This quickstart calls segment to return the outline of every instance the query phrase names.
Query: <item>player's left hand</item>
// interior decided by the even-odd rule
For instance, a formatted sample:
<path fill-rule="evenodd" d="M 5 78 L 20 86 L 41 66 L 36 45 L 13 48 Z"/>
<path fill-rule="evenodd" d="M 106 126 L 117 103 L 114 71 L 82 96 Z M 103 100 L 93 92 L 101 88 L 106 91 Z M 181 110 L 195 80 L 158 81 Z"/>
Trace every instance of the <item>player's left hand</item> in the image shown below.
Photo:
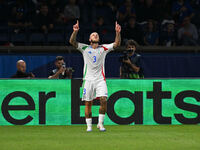
<path fill-rule="evenodd" d="M 121 31 L 121 27 L 117 22 L 117 20 L 115 24 L 115 29 L 117 33 L 120 33 Z"/>

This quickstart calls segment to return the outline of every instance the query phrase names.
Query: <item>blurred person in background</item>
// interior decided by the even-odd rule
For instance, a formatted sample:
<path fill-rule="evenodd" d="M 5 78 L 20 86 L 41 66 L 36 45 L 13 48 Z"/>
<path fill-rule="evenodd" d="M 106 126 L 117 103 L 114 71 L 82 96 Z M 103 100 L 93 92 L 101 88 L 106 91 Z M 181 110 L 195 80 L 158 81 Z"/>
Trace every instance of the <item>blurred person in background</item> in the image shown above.
<path fill-rule="evenodd" d="M 93 24 L 95 25 L 93 25 L 95 29 L 93 30 L 96 30 L 98 28 L 102 28 L 100 27 L 105 26 L 104 16 L 103 18 L 103 16 L 99 16 L 97 19 L 97 21 Z"/>
<path fill-rule="evenodd" d="M 64 11 L 64 16 L 67 24 L 68 23 L 72 23 L 76 20 L 80 18 L 80 10 L 78 5 L 76 5 L 76 0 L 69 0 L 68 4 L 65 6 Z"/>
<path fill-rule="evenodd" d="M 73 72 L 72 68 L 67 68 L 65 63 L 64 61 L 64 57 L 62 56 L 57 56 L 56 59 L 55 63 L 56 69 L 52 70 L 48 78 L 51 79 L 64 79 L 68 78 L 71 79 L 72 77 L 72 72 Z"/>
<path fill-rule="evenodd" d="M 141 28 L 136 22 L 136 18 L 134 17 L 130 17 L 126 26 L 123 28 L 122 33 L 122 38 L 123 42 L 125 42 L 129 39 L 134 39 L 137 43 L 142 44 L 143 44 L 143 32 Z"/>
<path fill-rule="evenodd" d="M 113 21 L 115 21 L 116 14 L 115 13 L 113 9 L 115 9 L 113 5 L 112 7 L 112 3 L 108 4 L 108 1 L 104 0 L 96 0 L 92 6 L 92 18 L 91 16 L 92 20 L 90 21 L 94 22 L 92 21 L 97 19 L 96 18 L 100 17 L 100 16 L 104 18 L 105 25 L 106 24 L 108 25 L 109 24 L 111 25 Z"/>
<path fill-rule="evenodd" d="M 172 14 L 175 20 L 179 23 L 181 23 L 184 19 L 185 17 L 189 17 L 191 20 L 194 15 L 194 13 L 193 9 L 190 4 L 189 1 L 183 0 L 177 0 L 173 3 L 172 8 Z"/>
<path fill-rule="evenodd" d="M 62 4 L 61 0 L 48 0 L 49 13 L 51 14 L 54 20 L 54 23 L 60 25 L 64 24 L 64 16 L 62 10 L 63 12 L 62 8 Z"/>
<path fill-rule="evenodd" d="M 28 27 L 32 25 L 30 18 L 28 16 L 28 9 L 25 4 L 25 1 L 23 0 L 17 0 L 15 4 L 13 5 L 15 6 L 12 6 L 9 19 L 8 22 L 8 26 L 13 27 L 13 32 L 17 33 L 25 31 L 25 27 Z"/>
<path fill-rule="evenodd" d="M 117 14 L 117 19 L 120 24 L 123 24 L 128 21 L 128 18 L 132 17 L 136 17 L 135 10 L 133 6 L 133 4 L 131 0 L 126 0 L 124 4 L 125 5 L 121 5 L 123 6 L 119 7 Z"/>
<path fill-rule="evenodd" d="M 108 31 L 107 30 L 105 27 L 105 21 L 103 16 L 99 16 L 97 19 L 97 21 L 93 24 L 92 29 L 94 31 L 95 31 L 101 36 L 105 35 Z"/>
<path fill-rule="evenodd" d="M 198 34 L 196 26 L 190 22 L 190 17 L 185 17 L 183 21 L 182 27 L 178 30 L 178 39 L 181 45 L 185 45 L 196 46 L 198 45 L 197 41 L 198 43 Z"/>
<path fill-rule="evenodd" d="M 160 41 L 161 45 L 168 46 L 166 47 L 175 46 L 176 44 L 176 36 L 175 27 L 175 23 L 173 22 L 167 22 L 162 26 L 165 26 L 164 32 L 163 30 L 160 38 Z"/>
<path fill-rule="evenodd" d="M 17 61 L 16 68 L 17 66 L 17 70 L 16 74 L 15 74 L 10 78 L 35 78 L 35 75 L 34 74 L 30 72 L 31 73 L 26 73 L 26 62 L 22 60 L 18 60 L 20 61 Z"/>
<path fill-rule="evenodd" d="M 51 32 L 54 28 L 54 23 L 53 19 L 54 20 L 53 16 L 49 13 L 49 9 L 47 5 L 46 4 L 42 4 L 40 8 L 40 11 L 38 15 L 37 13 L 35 20 L 35 24 L 39 29 L 41 31 L 46 34 L 46 33 Z"/>
<path fill-rule="evenodd" d="M 123 51 L 123 56 L 120 57 L 121 66 L 120 67 L 120 78 L 125 79 L 135 79 L 144 78 L 143 71 L 141 67 L 141 55 L 140 55 L 136 53 L 135 52 L 138 46 L 137 42 L 131 39 L 126 42 L 126 49 L 127 50 Z"/>
<path fill-rule="evenodd" d="M 148 46 L 154 46 L 158 45 L 159 41 L 159 35 L 157 31 L 156 30 L 155 22 L 153 20 L 149 20 L 147 24 L 147 29 L 145 33 L 144 34 L 144 44 Z"/>

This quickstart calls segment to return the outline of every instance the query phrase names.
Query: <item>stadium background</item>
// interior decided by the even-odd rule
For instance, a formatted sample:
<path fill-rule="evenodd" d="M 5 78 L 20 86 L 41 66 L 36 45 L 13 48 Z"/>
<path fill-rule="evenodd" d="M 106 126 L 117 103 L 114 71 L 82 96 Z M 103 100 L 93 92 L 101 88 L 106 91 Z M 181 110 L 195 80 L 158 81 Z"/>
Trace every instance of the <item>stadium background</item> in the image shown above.
<path fill-rule="evenodd" d="M 75 4 L 70 4 L 70 0 L 0 0 L 0 78 L 8 78 L 16 72 L 16 61 L 23 58 L 27 63 L 27 71 L 33 72 L 37 78 L 47 78 L 49 73 L 53 68 L 55 58 L 58 54 L 64 56 L 68 66 L 73 67 L 75 71 L 72 78 L 81 78 L 83 62 L 81 54 L 74 50 L 68 43 L 73 24 L 78 18 L 80 22 L 80 31 L 78 35 L 78 40 L 88 44 L 88 36 L 93 31 L 98 31 L 101 38 L 101 43 L 108 43 L 113 42 L 115 36 L 114 23 L 117 20 L 122 26 L 122 45 L 130 38 L 134 39 L 142 46 L 138 49 L 143 58 L 143 63 L 145 78 L 199 78 L 200 72 L 198 67 L 200 62 L 199 47 L 199 36 L 193 43 L 187 44 L 178 37 L 178 32 L 183 25 L 182 22 L 185 17 L 191 17 L 191 23 L 195 25 L 198 35 L 200 30 L 200 4 L 199 0 L 186 0 L 184 4 L 188 11 L 182 16 L 173 15 L 173 11 L 177 9 L 177 1 L 169 0 L 131 0 L 99 0 L 95 1 L 91 0 L 77 0 Z M 113 149 L 149 149 L 178 150 L 186 149 L 199 150 L 199 126 L 187 126 L 183 125 L 179 126 L 172 125 L 154 126 L 107 126 L 108 132 L 101 134 L 96 130 L 90 134 L 85 134 L 85 126 L 0 126 L 0 144 L 2 150 L 18 149 L 22 150 L 29 149 L 49 149 L 70 149 L 77 150 L 84 149 L 91 150 L 95 148 L 100 150 Z M 117 51 L 109 54 L 106 61 L 106 77 L 111 78 L 119 78 L 119 57 L 124 49 L 123 45 Z M 53 28 L 48 30 L 42 30 L 40 22 L 42 21 L 40 12 L 43 5 L 45 5 L 44 14 L 48 10 L 49 14 L 46 21 L 47 25 L 53 24 Z M 149 35 L 148 28 L 149 19 L 153 19 L 154 30 L 152 38 L 149 38 L 149 43 L 144 43 L 144 37 Z M 69 16 L 66 10 L 73 6 L 76 16 Z M 168 24 L 173 25 L 170 36 L 167 34 Z M 130 11 L 128 16 L 123 17 L 127 9 Z M 135 18 L 137 27 L 131 27 Z M 15 91 L 19 87 L 9 86 Z M 5 90 L 6 94 L 10 91 Z M 194 102 L 199 106 L 198 102 Z M 29 87 L 26 87 L 28 92 Z M 3 95 L 0 99 L 3 100 Z"/>
<path fill-rule="evenodd" d="M 145 78 L 152 78 L 195 77 L 199 77 L 200 71 L 196 68 L 199 64 L 199 39 L 197 39 L 195 44 L 188 44 L 178 38 L 178 33 L 183 24 L 184 17 L 190 17 L 192 22 L 196 27 L 198 33 L 200 26 L 199 27 L 200 5 L 199 0 L 184 1 L 183 6 L 187 8 L 183 14 L 175 15 L 175 12 L 181 8 L 178 5 L 178 1 L 166 0 L 162 1 L 156 0 L 119 0 L 115 1 L 111 0 L 99 0 L 95 1 L 85 0 L 51 0 L 47 1 L 43 0 L 0 0 L 0 43 L 1 47 L 0 56 L 0 78 L 8 78 L 16 72 L 15 66 L 16 60 L 23 59 L 27 62 L 27 71 L 33 72 L 37 78 L 47 78 L 54 65 L 55 56 L 60 55 L 64 56 L 68 66 L 73 67 L 75 71 L 72 78 L 82 78 L 83 61 L 82 56 L 71 47 L 68 42 L 72 29 L 72 25 L 78 18 L 80 22 L 80 31 L 78 35 L 78 41 L 88 43 L 89 34 L 93 31 L 97 31 L 100 35 L 101 43 L 108 43 L 113 42 L 115 37 L 114 22 L 117 20 L 122 27 L 122 45 L 118 52 L 110 53 L 106 62 L 106 76 L 109 78 L 119 78 L 119 69 L 120 65 L 119 58 L 121 55 L 120 50 L 123 51 L 126 40 L 132 38 L 138 42 L 141 46 L 138 51 L 142 56 L 143 61 L 142 65 L 144 72 Z M 148 21 L 153 19 L 155 27 L 148 44 L 144 42 L 144 38 L 148 33 Z M 47 30 L 41 29 L 41 12 L 47 13 L 47 18 L 43 17 L 44 20 L 43 24 L 47 26 L 52 23 L 54 28 Z M 170 35 L 166 36 L 169 24 L 175 26 Z M 135 27 L 131 27 L 132 18 L 135 18 Z M 171 41 L 171 45 L 167 45 L 167 41 Z M 33 46 L 39 46 L 35 51 Z M 45 6 L 46 10 L 40 10 Z M 58 47 L 56 46 L 67 46 L 65 47 Z M 155 42 L 157 38 L 159 42 Z M 19 46 L 26 46 L 24 47 L 17 47 Z"/>

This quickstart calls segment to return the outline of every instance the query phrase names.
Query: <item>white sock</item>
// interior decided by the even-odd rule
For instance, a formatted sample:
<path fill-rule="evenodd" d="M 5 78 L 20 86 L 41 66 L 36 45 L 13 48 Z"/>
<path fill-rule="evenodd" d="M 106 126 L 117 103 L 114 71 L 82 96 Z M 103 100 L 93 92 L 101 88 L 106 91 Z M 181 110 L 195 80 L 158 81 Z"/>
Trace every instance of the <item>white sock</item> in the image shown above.
<path fill-rule="evenodd" d="M 86 123 L 88 127 L 92 127 L 92 118 L 86 118 Z"/>
<path fill-rule="evenodd" d="M 98 122 L 99 124 L 103 124 L 105 116 L 105 114 L 99 114 Z"/>

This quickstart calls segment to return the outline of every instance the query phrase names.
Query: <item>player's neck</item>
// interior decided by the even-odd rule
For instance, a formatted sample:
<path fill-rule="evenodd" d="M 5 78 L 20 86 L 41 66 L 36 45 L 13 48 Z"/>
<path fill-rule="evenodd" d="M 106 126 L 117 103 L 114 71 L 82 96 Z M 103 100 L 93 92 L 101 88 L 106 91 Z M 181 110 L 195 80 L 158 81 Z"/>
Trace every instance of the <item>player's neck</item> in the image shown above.
<path fill-rule="evenodd" d="M 95 49 L 100 45 L 98 44 L 92 44 L 91 42 L 91 46 L 94 50 Z"/>

